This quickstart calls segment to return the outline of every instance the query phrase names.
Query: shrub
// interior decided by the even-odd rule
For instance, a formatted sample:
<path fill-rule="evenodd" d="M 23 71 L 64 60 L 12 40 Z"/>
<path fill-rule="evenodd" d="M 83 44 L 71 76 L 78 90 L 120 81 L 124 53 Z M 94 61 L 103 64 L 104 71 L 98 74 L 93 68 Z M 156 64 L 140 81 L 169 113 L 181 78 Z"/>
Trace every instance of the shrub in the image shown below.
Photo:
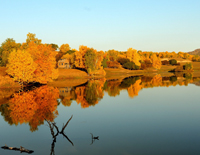
<path fill-rule="evenodd" d="M 102 62 L 102 64 L 103 68 L 107 68 L 107 59 L 104 58 Z"/>
<path fill-rule="evenodd" d="M 187 63 L 183 66 L 184 70 L 192 70 L 193 68 L 193 67 L 192 63 Z"/>
<path fill-rule="evenodd" d="M 128 62 L 130 62 L 130 60 L 126 58 L 118 58 L 118 60 L 117 61 L 122 65 Z"/>
<path fill-rule="evenodd" d="M 141 63 L 141 69 L 143 70 L 147 69 L 147 67 L 145 63 Z"/>
<path fill-rule="evenodd" d="M 160 62 L 163 64 L 161 65 L 169 65 L 169 61 L 165 60 Z"/>
<path fill-rule="evenodd" d="M 119 63 L 116 61 L 107 61 L 106 63 L 108 68 L 120 68 L 120 63 Z"/>
<path fill-rule="evenodd" d="M 176 59 L 173 59 L 169 60 L 169 63 L 172 65 L 176 65 L 177 64 L 177 60 Z"/>
<path fill-rule="evenodd" d="M 123 67 L 126 69 L 133 70 L 138 70 L 139 68 L 140 67 L 134 64 L 136 63 L 132 62 L 128 62 L 124 64 L 123 63 Z"/>
<path fill-rule="evenodd" d="M 146 66 L 146 68 L 149 68 L 153 66 L 152 62 L 149 60 L 144 60 L 144 62 Z"/>

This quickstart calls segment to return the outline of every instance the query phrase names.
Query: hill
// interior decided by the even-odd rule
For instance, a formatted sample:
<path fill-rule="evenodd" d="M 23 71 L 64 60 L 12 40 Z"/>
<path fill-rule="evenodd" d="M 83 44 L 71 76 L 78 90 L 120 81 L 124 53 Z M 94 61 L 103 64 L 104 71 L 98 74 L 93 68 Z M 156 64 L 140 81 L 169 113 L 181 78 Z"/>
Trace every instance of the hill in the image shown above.
<path fill-rule="evenodd" d="M 199 55 L 200 57 L 200 49 L 196 49 L 196 50 L 189 52 L 188 53 L 192 55 Z"/>

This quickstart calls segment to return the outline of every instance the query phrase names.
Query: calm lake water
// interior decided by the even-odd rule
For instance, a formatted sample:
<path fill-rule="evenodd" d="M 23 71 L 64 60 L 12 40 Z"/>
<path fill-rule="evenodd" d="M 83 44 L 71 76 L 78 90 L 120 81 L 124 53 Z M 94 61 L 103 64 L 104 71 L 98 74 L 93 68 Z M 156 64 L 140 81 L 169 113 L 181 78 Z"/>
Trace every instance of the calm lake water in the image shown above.
<path fill-rule="evenodd" d="M 184 155 L 191 154 L 195 155 L 200 153 L 200 87 L 192 83 L 194 79 L 176 78 L 178 77 L 165 78 L 158 76 L 153 77 L 133 77 L 122 80 L 104 80 L 106 79 L 92 80 L 85 85 L 69 88 L 51 88 L 44 86 L 31 90 L 25 94 L 12 95 L 12 99 L 5 101 L 6 104 L 1 104 L 0 131 L 0 146 L 8 145 L 6 146 L 18 147 L 22 146 L 27 149 L 33 150 L 35 155 L 43 155 L 50 154 L 63 155 L 67 154 L 74 155 L 84 154 L 107 155 L 131 155 L 135 154 L 139 155 L 172 154 L 179 154 Z M 63 133 L 58 133 L 54 126 L 54 138 L 50 129 L 53 125 L 50 121 L 56 122 L 56 126 L 60 132 L 73 114 L 73 116 Z M 6 150 L 0 148 L 0 154 L 5 155 L 11 155 L 20 154 L 20 151 Z M 20 96 L 24 97 L 26 109 L 20 109 L 19 104 L 24 101 Z M 92 136 L 99 136 L 99 139 L 92 139 Z M 42 110 L 43 106 L 48 110 Z M 58 92 L 58 101 L 56 94 Z M 29 99 L 30 103 L 26 103 Z"/>

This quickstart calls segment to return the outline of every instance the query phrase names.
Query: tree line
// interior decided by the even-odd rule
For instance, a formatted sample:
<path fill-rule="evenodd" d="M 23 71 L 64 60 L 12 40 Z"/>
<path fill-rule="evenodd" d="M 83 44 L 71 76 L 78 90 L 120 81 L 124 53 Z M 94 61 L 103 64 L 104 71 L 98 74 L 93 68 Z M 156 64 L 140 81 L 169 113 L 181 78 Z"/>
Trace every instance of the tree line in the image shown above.
<path fill-rule="evenodd" d="M 187 53 L 181 52 L 176 53 L 174 52 L 161 52 L 143 51 L 130 48 L 125 51 L 118 51 L 113 49 L 106 51 L 97 51 L 97 50 L 83 45 L 79 46 L 79 50 L 73 49 L 67 44 L 63 44 L 59 47 L 57 44 L 43 44 L 41 39 L 36 38 L 36 35 L 28 32 L 26 42 L 22 43 L 16 43 L 14 39 L 10 38 L 6 39 L 1 45 L 0 50 L 0 66 L 5 66 L 8 68 L 7 73 L 15 79 L 13 80 L 23 83 L 35 82 L 46 83 L 58 77 L 58 70 L 56 67 L 60 59 L 67 59 L 72 67 L 84 70 L 90 75 L 100 74 L 105 75 L 106 74 L 104 68 L 123 68 L 133 70 L 144 70 L 150 68 L 160 69 L 162 64 L 161 59 L 164 58 L 170 58 L 168 59 L 179 58 L 188 59 L 192 61 L 200 61 L 200 56 L 196 55 L 191 55 Z"/>

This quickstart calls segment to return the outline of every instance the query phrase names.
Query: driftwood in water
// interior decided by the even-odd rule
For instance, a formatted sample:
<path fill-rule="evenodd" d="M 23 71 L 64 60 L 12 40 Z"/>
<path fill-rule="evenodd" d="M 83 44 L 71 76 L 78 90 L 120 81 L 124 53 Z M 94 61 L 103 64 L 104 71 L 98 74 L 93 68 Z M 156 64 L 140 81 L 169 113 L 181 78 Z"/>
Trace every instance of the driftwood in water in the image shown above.
<path fill-rule="evenodd" d="M 4 146 L 3 146 L 0 148 L 7 150 L 11 150 L 20 151 L 22 154 L 22 152 L 29 153 L 30 154 L 34 152 L 33 150 L 29 150 L 24 148 L 25 147 L 20 146 L 20 148 L 14 147 L 9 147 L 6 145 Z"/>
<path fill-rule="evenodd" d="M 70 119 L 69 119 L 65 125 L 63 125 L 62 129 L 60 132 L 55 122 L 51 123 L 51 122 L 46 120 L 47 124 L 48 123 L 51 133 L 52 137 L 53 137 L 53 141 L 51 145 L 51 151 L 50 155 L 55 155 L 54 149 L 56 141 L 56 137 L 60 134 L 62 134 L 72 145 L 73 146 L 74 146 L 73 142 L 72 142 L 64 132 L 64 131 L 71 119 L 72 119 L 73 115 L 72 115 Z M 57 132 L 56 133 L 55 135 L 53 128 L 54 130 L 54 126 Z"/>
<path fill-rule="evenodd" d="M 92 135 L 94 134 L 90 133 L 92 137 L 92 143 L 89 145 L 92 145 L 95 140 L 99 140 L 99 136 L 94 136 Z"/>

